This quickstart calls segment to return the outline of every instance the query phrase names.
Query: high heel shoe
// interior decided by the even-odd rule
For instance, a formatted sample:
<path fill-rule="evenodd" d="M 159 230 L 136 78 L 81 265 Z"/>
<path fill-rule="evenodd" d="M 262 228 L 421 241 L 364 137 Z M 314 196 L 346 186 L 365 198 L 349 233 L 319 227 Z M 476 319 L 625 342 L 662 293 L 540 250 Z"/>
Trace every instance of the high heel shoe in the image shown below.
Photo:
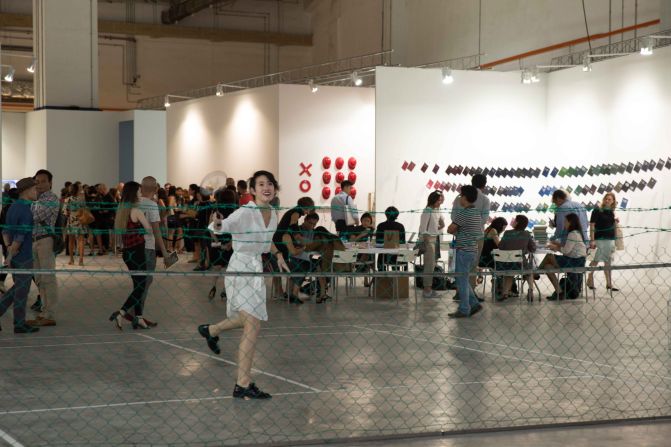
<path fill-rule="evenodd" d="M 137 316 L 133 319 L 132 326 L 134 330 L 141 329 L 149 329 L 157 326 L 157 323 L 147 320 L 143 317 L 141 316 Z"/>
<path fill-rule="evenodd" d="M 620 289 L 610 286 L 606 286 L 607 290 L 609 290 L 613 292 L 619 292 L 620 290 Z"/>
<path fill-rule="evenodd" d="M 114 322 L 115 325 L 118 330 L 123 330 L 122 325 L 121 327 L 121 322 L 125 315 L 121 315 L 121 311 L 114 311 L 109 318 L 109 321 Z"/>

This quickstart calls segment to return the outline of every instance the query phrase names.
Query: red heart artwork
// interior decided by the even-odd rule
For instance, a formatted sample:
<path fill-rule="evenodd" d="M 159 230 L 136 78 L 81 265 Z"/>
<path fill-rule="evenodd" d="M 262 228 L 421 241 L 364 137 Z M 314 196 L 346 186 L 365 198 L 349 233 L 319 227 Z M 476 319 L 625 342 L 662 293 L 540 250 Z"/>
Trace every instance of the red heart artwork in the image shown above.
<path fill-rule="evenodd" d="M 322 165 L 324 169 L 329 169 L 331 165 L 331 161 L 330 157 L 326 156 L 322 158 Z"/>
<path fill-rule="evenodd" d="M 355 172 L 351 171 L 350 171 L 348 175 L 348 180 L 353 184 L 355 184 L 357 177 Z"/>
<path fill-rule="evenodd" d="M 341 183 L 344 181 L 345 177 L 343 172 L 340 171 L 336 173 L 336 183 L 340 184 Z"/>
<path fill-rule="evenodd" d="M 350 170 L 354 170 L 356 167 L 357 161 L 355 157 L 350 157 L 348 160 L 348 166 Z"/>
<path fill-rule="evenodd" d="M 332 178 L 330 172 L 326 171 L 324 171 L 322 177 L 322 179 L 325 184 L 329 184 Z"/>
<path fill-rule="evenodd" d="M 342 168 L 344 165 L 344 159 L 341 157 L 337 157 L 335 161 L 335 165 L 336 169 L 342 169 Z"/>

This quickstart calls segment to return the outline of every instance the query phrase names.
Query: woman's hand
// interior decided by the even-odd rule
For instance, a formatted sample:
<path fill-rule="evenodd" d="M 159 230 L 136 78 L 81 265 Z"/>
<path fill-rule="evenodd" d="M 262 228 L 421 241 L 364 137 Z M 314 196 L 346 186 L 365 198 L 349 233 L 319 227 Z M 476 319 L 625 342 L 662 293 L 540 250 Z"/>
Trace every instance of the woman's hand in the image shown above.
<path fill-rule="evenodd" d="M 290 269 L 283 258 L 283 256 L 282 255 L 278 255 L 277 258 L 277 263 L 280 270 L 280 271 L 289 272 L 290 272 Z"/>

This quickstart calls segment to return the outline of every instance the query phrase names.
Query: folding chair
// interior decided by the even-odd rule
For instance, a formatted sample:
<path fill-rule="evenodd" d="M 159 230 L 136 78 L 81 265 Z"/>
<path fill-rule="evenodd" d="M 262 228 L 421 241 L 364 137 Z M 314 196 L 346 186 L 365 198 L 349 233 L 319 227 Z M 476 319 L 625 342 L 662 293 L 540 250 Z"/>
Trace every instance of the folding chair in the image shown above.
<path fill-rule="evenodd" d="M 346 271 L 351 272 L 352 265 L 356 263 L 356 258 L 357 252 L 348 250 L 344 251 L 337 250 L 333 252 L 333 257 L 331 265 L 331 275 L 332 273 L 331 281 L 333 285 L 334 300 L 337 302 L 338 298 L 338 276 L 335 274 L 334 267 L 337 264 L 344 265 L 348 266 Z M 349 295 L 349 281 L 352 278 L 346 278 L 346 294 Z"/>

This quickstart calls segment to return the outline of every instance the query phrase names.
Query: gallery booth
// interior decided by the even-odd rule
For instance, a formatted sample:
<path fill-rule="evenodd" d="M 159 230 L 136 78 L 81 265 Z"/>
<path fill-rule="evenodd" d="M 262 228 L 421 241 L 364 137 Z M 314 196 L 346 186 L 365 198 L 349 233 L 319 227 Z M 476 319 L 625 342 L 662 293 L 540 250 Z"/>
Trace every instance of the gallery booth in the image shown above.
<path fill-rule="evenodd" d="M 449 208 L 461 185 L 468 183 L 473 172 L 488 174 L 488 190 L 494 214 L 511 220 L 515 214 L 525 213 L 533 224 L 546 224 L 550 217 L 551 193 L 560 187 L 588 208 L 598 206 L 606 191 L 615 192 L 629 261 L 649 261 L 668 257 L 669 235 L 656 229 L 669 227 L 671 214 L 668 209 L 671 167 L 671 128 L 668 124 L 671 109 L 671 48 L 660 48 L 651 56 L 632 55 L 593 63 L 587 72 L 580 66 L 539 75 L 539 82 L 522 83 L 520 72 L 454 71 L 452 84 L 442 83 L 442 69 L 378 67 L 374 88 L 321 86 L 315 93 L 306 85 L 277 85 L 175 103 L 167 110 L 167 177 L 174 184 L 198 183 L 214 170 L 242 180 L 259 168 L 279 173 L 282 206 L 292 206 L 300 196 L 310 195 L 319 206 L 328 206 L 342 179 L 354 179 L 358 209 L 375 211 L 379 217 L 387 206 L 394 205 L 403 213 L 399 219 L 409 231 L 417 231 L 421 211 L 431 190 L 440 189 L 446 193 L 445 207 Z M 326 225 L 331 225 L 327 210 L 321 210 Z"/>

